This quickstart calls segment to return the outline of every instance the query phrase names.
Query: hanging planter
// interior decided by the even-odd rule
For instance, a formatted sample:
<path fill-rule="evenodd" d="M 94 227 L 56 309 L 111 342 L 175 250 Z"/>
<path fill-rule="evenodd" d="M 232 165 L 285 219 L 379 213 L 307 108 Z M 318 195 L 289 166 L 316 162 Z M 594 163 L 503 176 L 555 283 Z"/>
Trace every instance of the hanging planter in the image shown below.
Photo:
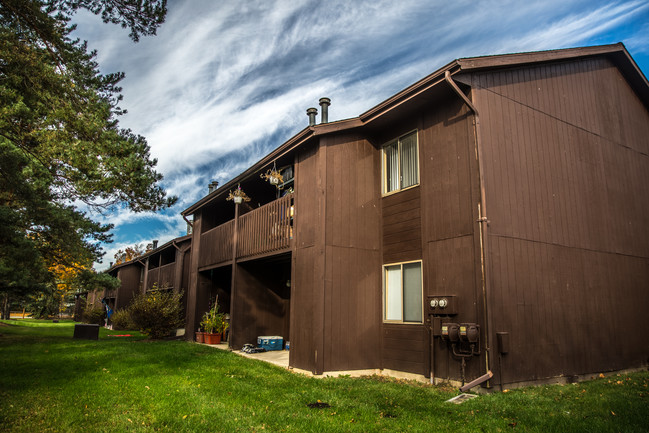
<path fill-rule="evenodd" d="M 270 184 L 280 188 L 279 186 L 283 181 L 283 177 L 281 174 L 281 170 L 277 170 L 275 163 L 273 163 L 273 168 L 268 170 L 264 173 L 260 174 L 260 178 L 267 180 Z"/>
<path fill-rule="evenodd" d="M 248 202 L 251 200 L 245 193 L 241 188 L 239 184 L 237 188 L 234 191 L 230 191 L 228 196 L 225 200 L 231 200 L 236 204 L 240 204 L 244 202 Z"/>

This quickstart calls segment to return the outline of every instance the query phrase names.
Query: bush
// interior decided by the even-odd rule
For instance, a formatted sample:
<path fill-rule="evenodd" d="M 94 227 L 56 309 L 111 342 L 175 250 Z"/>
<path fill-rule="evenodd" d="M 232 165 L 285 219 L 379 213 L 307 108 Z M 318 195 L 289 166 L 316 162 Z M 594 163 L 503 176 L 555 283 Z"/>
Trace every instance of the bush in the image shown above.
<path fill-rule="evenodd" d="M 82 315 L 82 322 L 90 324 L 97 324 L 101 326 L 105 325 L 105 307 L 100 303 L 96 303 L 87 305 Z"/>
<path fill-rule="evenodd" d="M 114 330 L 128 330 L 135 329 L 136 327 L 131 317 L 130 311 L 127 309 L 122 309 L 116 311 L 112 314 L 110 319 L 112 326 Z"/>
<path fill-rule="evenodd" d="M 137 329 L 153 339 L 158 339 L 166 337 L 174 330 L 182 326 L 184 322 L 182 315 L 182 292 L 175 293 L 172 291 L 163 290 L 137 295 L 133 300 L 129 309 L 131 317 Z"/>

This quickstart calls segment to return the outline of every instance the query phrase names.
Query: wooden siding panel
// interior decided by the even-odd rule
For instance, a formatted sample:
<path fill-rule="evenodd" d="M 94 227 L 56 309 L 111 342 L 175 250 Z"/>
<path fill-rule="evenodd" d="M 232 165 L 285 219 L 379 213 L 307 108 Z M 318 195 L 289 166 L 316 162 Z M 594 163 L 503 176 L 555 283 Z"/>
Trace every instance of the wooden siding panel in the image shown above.
<path fill-rule="evenodd" d="M 638 291 L 649 279 L 649 260 L 593 251 L 575 250 L 566 247 L 493 236 L 491 245 L 493 250 L 492 260 L 494 283 L 494 332 L 510 332 L 511 340 L 510 352 L 502 358 L 505 383 L 548 378 L 559 375 L 567 376 L 639 366 L 646 362 L 642 330 L 649 329 L 649 319 L 642 309 L 649 303 L 649 291 Z"/>
<path fill-rule="evenodd" d="M 326 174 L 327 182 L 326 195 L 324 305 L 324 371 L 379 368 L 381 286 L 380 273 L 381 266 L 380 253 L 380 209 L 379 205 L 380 189 L 380 168 L 378 151 L 367 141 L 352 133 L 322 138 L 322 145 L 326 147 Z"/>
<path fill-rule="evenodd" d="M 382 220 L 383 232 L 383 263 L 392 263 L 402 261 L 421 259 L 422 231 L 421 221 L 420 188 L 416 187 L 397 193 L 382 198 L 381 203 L 383 216 Z"/>
<path fill-rule="evenodd" d="M 637 256 L 647 256 L 649 248 L 645 235 L 647 231 L 642 221 L 646 213 L 638 203 L 648 203 L 649 156 L 639 153 L 626 143 L 617 143 L 558 118 L 567 110 L 559 105 L 553 106 L 549 96 L 572 91 L 573 86 L 585 91 L 584 84 L 576 79 L 577 74 L 564 65 L 562 69 L 548 67 L 516 72 L 520 78 L 515 91 L 504 85 L 496 86 L 492 82 L 497 80 L 490 75 L 479 80 L 480 85 L 491 86 L 504 92 L 501 96 L 492 89 L 480 90 L 479 100 L 484 108 L 483 130 L 485 163 L 485 178 L 491 233 L 549 243 L 589 249 L 599 249 Z M 589 123 L 587 115 L 564 114 L 574 122 Z M 556 73 L 557 84 L 540 78 L 551 72 Z M 544 90 L 535 92 L 522 87 L 529 83 Z M 535 106 L 556 111 L 546 113 L 534 108 Z M 580 111 L 591 112 L 591 107 L 582 107 Z M 625 130 L 623 135 L 633 135 L 633 131 Z M 500 72 L 495 77 L 505 81 Z M 560 73 L 566 74 L 573 79 L 562 77 Z M 601 107 L 592 109 L 596 113 Z"/>
<path fill-rule="evenodd" d="M 427 241 L 465 235 L 473 232 L 471 193 L 470 158 L 475 158 L 474 152 L 473 116 L 458 97 L 444 101 L 437 107 L 424 113 L 423 118 L 423 128 L 419 135 L 421 186 L 421 216 L 426 223 L 424 238 Z"/>
<path fill-rule="evenodd" d="M 425 354 L 428 350 L 428 335 L 423 325 L 402 325 L 384 324 L 382 334 L 382 343 L 381 358 L 382 368 L 408 372 L 425 375 L 427 374 L 427 367 L 424 362 Z"/>
<path fill-rule="evenodd" d="M 504 356 L 504 382 L 511 382 L 616 369 L 642 363 L 635 336 L 625 335 L 628 329 L 649 329 L 636 304 L 646 302 L 647 266 L 649 255 L 649 231 L 645 223 L 649 198 L 648 112 L 615 68 L 603 58 L 591 60 L 490 73 L 475 77 L 478 107 L 482 114 L 485 173 L 490 224 L 491 266 L 494 331 L 512 331 L 512 346 L 518 354 Z M 606 302 L 616 297 L 619 290 L 628 296 L 623 302 Z"/>
<path fill-rule="evenodd" d="M 475 283 L 476 267 L 473 235 L 466 236 L 431 242 L 427 243 L 428 272 L 424 279 L 425 287 L 424 296 L 455 295 L 458 309 L 458 315 L 444 320 L 459 323 L 481 323 L 482 300 L 479 296 Z M 459 380 L 461 372 L 458 361 L 449 350 L 435 350 L 436 377 Z M 476 357 L 468 363 L 466 372 L 467 376 L 476 377 L 480 375 L 480 367 L 484 364 L 483 357 Z M 484 343 L 484 333 L 482 337 Z"/>
<path fill-rule="evenodd" d="M 380 363 L 379 356 L 379 326 L 381 315 L 381 288 L 380 274 L 375 271 L 381 267 L 379 250 L 365 250 L 328 246 L 326 256 L 326 272 L 328 277 L 325 283 L 325 371 L 378 368 Z"/>

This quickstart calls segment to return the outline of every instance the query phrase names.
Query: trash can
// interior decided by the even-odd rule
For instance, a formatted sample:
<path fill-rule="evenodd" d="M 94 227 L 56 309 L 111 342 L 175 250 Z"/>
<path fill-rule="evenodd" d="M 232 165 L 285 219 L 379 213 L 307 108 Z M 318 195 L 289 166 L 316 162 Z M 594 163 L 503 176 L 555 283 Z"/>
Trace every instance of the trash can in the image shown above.
<path fill-rule="evenodd" d="M 77 339 L 81 339 L 98 340 L 99 325 L 95 324 L 75 324 L 73 338 Z"/>

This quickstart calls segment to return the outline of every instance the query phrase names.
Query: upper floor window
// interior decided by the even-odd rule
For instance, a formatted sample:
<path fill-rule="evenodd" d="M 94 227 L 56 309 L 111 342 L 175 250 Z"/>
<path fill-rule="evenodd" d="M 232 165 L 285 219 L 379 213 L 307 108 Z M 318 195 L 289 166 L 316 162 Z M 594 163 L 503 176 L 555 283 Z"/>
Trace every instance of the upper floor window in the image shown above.
<path fill-rule="evenodd" d="M 382 166 L 383 170 L 383 191 L 385 194 L 404 189 L 419 184 L 418 153 L 417 130 L 386 144 L 383 148 L 382 156 L 383 162 Z"/>

